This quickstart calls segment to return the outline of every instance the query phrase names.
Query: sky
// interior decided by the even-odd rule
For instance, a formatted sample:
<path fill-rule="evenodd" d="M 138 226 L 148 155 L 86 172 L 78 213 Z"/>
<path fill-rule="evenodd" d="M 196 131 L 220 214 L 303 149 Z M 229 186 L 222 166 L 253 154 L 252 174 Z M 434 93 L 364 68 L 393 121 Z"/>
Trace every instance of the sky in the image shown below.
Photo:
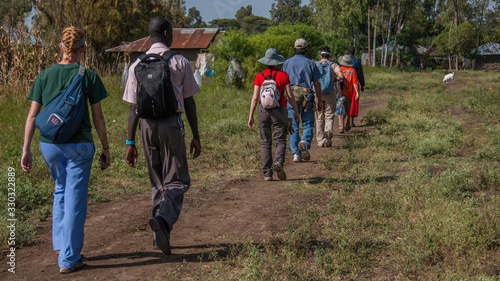
<path fill-rule="evenodd" d="M 229 18 L 234 19 L 237 11 L 243 6 L 245 7 L 251 4 L 253 15 L 270 18 L 271 5 L 276 2 L 272 0 L 185 0 L 186 12 L 192 7 L 196 7 L 200 12 L 203 21 L 207 24 L 214 19 L 223 18 Z M 311 0 L 302 0 L 302 5 L 308 5 Z"/>

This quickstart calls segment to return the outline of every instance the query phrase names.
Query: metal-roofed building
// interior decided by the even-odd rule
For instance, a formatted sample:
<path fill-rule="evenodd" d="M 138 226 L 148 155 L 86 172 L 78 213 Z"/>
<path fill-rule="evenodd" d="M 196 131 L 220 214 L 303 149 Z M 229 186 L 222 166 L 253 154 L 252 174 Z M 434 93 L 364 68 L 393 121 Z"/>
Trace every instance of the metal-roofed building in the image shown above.
<path fill-rule="evenodd" d="M 197 58 L 197 55 L 207 50 L 214 43 L 216 36 L 219 32 L 218 28 L 173 28 L 173 41 L 171 49 L 181 54 L 189 60 L 194 71 L 194 64 Z M 135 61 L 137 57 L 149 49 L 152 43 L 149 36 L 129 43 L 105 50 L 106 52 L 125 53 L 130 55 L 130 62 Z"/>
<path fill-rule="evenodd" d="M 492 42 L 489 42 L 477 48 L 473 53 L 477 54 L 476 55 L 474 69 L 479 70 L 500 70 L 500 44 Z"/>

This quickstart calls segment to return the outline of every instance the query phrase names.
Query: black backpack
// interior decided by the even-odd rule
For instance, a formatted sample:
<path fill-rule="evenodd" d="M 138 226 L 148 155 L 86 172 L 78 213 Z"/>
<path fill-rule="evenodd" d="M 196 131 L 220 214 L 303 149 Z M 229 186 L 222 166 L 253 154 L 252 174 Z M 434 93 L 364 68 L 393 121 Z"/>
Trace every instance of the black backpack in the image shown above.
<path fill-rule="evenodd" d="M 155 54 L 144 54 L 139 57 L 139 62 L 136 66 L 134 71 L 138 83 L 137 88 L 137 94 L 138 116 L 144 119 L 160 119 L 172 116 L 177 113 L 178 105 L 177 99 L 173 90 L 168 63 L 170 58 L 177 53 L 170 50 L 161 55 Z"/>

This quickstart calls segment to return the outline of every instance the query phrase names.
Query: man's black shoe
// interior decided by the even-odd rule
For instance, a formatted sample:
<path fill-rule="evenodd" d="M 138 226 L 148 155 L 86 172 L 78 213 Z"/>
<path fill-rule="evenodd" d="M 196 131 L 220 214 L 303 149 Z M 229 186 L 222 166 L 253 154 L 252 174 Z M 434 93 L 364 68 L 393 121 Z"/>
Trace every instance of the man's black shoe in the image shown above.
<path fill-rule="evenodd" d="M 149 224 L 151 228 L 155 233 L 156 237 L 156 242 L 158 246 L 163 253 L 167 255 L 171 255 L 171 251 L 169 241 L 169 233 L 167 229 L 166 223 L 164 221 L 160 216 L 157 216 L 151 219 L 150 218 Z"/>

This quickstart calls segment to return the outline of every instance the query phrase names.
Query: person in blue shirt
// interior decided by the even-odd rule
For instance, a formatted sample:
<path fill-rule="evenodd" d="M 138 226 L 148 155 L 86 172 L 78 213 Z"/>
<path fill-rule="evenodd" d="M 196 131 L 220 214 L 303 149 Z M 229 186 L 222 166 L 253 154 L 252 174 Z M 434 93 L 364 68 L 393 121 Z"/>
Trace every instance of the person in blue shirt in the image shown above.
<path fill-rule="evenodd" d="M 299 135 L 299 121 L 293 120 L 292 125 L 294 132 L 290 138 L 290 147 L 294 156 L 293 162 L 300 162 L 303 160 L 307 161 L 311 158 L 309 151 L 314 134 L 313 131 L 315 122 L 314 103 L 314 95 L 316 95 L 318 103 L 316 108 L 321 111 L 322 109 L 321 87 L 319 81 L 321 75 L 315 63 L 305 56 L 307 49 L 307 42 L 304 38 L 300 38 L 295 41 L 294 46 L 295 55 L 284 62 L 282 70 L 289 74 L 290 84 L 297 103 L 298 112 L 304 128 L 302 138 Z M 294 113 L 294 108 L 288 103 L 288 117 L 293 119 Z"/>
<path fill-rule="evenodd" d="M 354 64 L 353 67 L 355 70 L 357 74 L 361 92 L 364 92 L 364 88 L 365 84 L 363 72 L 362 65 L 360 60 L 354 57 L 355 55 L 355 49 L 353 46 L 349 46 L 347 50 L 348 55 L 351 57 Z M 351 106 L 351 127 L 355 127 L 354 120 L 355 117 L 357 117 L 358 109 L 358 102 L 357 100 L 355 104 L 353 101 L 353 106 Z"/>

